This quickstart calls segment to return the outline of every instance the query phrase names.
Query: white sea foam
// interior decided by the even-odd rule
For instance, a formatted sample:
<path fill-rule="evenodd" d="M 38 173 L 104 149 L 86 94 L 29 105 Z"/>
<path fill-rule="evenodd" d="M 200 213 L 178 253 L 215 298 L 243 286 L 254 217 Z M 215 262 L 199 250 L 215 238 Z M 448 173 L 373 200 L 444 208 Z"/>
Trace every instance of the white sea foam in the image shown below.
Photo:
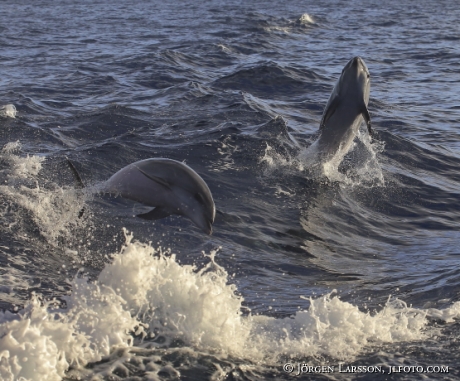
<path fill-rule="evenodd" d="M 280 359 L 327 355 L 339 359 L 353 359 L 369 346 L 395 342 L 419 340 L 429 336 L 426 315 L 449 321 L 460 316 L 459 302 L 444 310 L 420 310 L 409 307 L 398 299 L 389 300 L 381 311 L 372 315 L 330 294 L 311 300 L 309 309 L 286 318 L 245 315 L 241 313 L 243 298 L 235 294 L 236 286 L 228 284 L 228 273 L 214 261 L 215 252 L 209 256 L 209 263 L 201 269 L 188 265 L 180 265 L 174 256 L 154 249 L 149 245 L 133 241 L 132 236 L 127 235 L 125 246 L 102 271 L 96 281 L 90 283 L 84 278 L 75 278 L 72 283 L 72 293 L 64 298 L 68 306 L 64 309 L 55 309 L 49 304 L 41 304 L 35 296 L 19 314 L 0 313 L 0 378 L 6 381 L 21 380 L 59 380 L 72 367 L 72 374 L 91 374 L 92 379 L 101 379 L 117 369 L 129 374 L 129 369 L 122 364 L 148 344 L 166 352 L 170 342 L 180 339 L 184 347 L 223 358 L 236 357 L 253 364 L 279 365 Z M 158 373 L 168 369 L 170 374 L 178 376 L 171 364 L 159 366 L 157 351 L 149 366 L 145 367 L 151 379 L 159 379 Z M 85 364 L 99 360 L 111 353 L 117 353 L 115 361 L 89 369 L 81 369 Z M 162 344 L 155 339 L 159 337 L 164 339 Z M 144 344 L 140 343 L 139 338 L 144 338 Z"/>
<path fill-rule="evenodd" d="M 85 202 L 85 194 L 72 187 L 63 187 L 57 184 L 51 183 L 44 184 L 38 177 L 46 158 L 35 155 L 21 155 L 21 142 L 10 142 L 4 146 L 0 153 L 0 160 L 6 164 L 0 171 L 2 185 L 0 185 L 0 195 L 8 199 L 9 208 L 3 210 L 3 213 L 10 213 L 12 209 L 16 210 L 14 225 L 25 223 L 17 208 L 27 211 L 42 235 L 50 244 L 54 244 L 59 237 L 73 236 L 72 230 L 81 222 L 77 217 Z"/>
<path fill-rule="evenodd" d="M 0 116 L 5 117 L 15 118 L 17 114 L 17 112 L 16 107 L 12 104 L 8 104 L 6 105 L 0 106 Z"/>
<path fill-rule="evenodd" d="M 298 19 L 299 23 L 304 24 L 315 24 L 315 22 L 314 20 L 309 14 L 305 13 Z"/>
<path fill-rule="evenodd" d="M 274 148 L 267 144 L 264 154 L 260 159 L 259 162 L 265 165 L 264 175 L 270 175 L 280 169 L 284 170 L 289 169 L 295 171 L 308 171 L 308 177 L 313 178 L 320 178 L 325 177 L 329 180 L 352 186 L 361 185 L 381 186 L 385 185 L 385 181 L 381 165 L 378 158 L 384 147 L 384 143 L 377 141 L 371 142 L 367 133 L 363 133 L 359 130 L 357 138 L 348 151 L 340 151 L 327 161 L 323 160 L 322 155 L 317 146 L 317 141 L 313 142 L 309 147 L 300 149 L 295 155 L 281 154 L 277 152 Z M 347 162 L 346 171 L 339 171 L 339 167 L 343 164 L 344 158 Z"/>
<path fill-rule="evenodd" d="M 224 52 L 228 54 L 230 54 L 234 53 L 231 49 L 223 44 L 218 44 L 217 46 Z"/>
<path fill-rule="evenodd" d="M 35 177 L 41 170 L 44 157 L 37 156 L 33 155 L 32 156 L 28 155 L 24 157 L 17 155 L 21 150 L 22 146 L 20 141 L 6 143 L 1 152 L 1 159 L 7 162 L 10 166 L 4 171 L 11 179 L 12 177 L 27 178 L 25 177 L 31 178 Z"/>
<path fill-rule="evenodd" d="M 266 147 L 263 156 L 259 159 L 259 163 L 265 165 L 264 171 L 265 175 L 270 175 L 275 171 L 279 169 L 291 169 L 295 171 L 302 171 L 306 168 L 303 162 L 299 158 L 298 156 L 292 156 L 288 154 L 281 154 L 277 152 L 275 148 L 266 143 Z"/>
<path fill-rule="evenodd" d="M 273 32 L 278 33 L 276 32 L 281 32 L 285 34 L 289 34 L 291 31 L 292 30 L 288 27 L 279 26 L 273 25 L 274 26 L 263 27 L 264 31 L 269 32 Z"/>

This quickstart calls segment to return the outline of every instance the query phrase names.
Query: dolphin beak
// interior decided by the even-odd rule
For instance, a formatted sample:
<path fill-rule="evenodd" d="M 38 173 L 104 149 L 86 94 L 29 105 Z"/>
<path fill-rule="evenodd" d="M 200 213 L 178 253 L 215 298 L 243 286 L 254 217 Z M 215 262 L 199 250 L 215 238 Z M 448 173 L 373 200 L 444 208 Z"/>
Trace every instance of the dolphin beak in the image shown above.
<path fill-rule="evenodd" d="M 212 228 L 212 222 L 208 220 L 206 221 L 206 225 L 202 227 L 202 229 L 206 234 L 211 235 L 213 231 Z"/>
<path fill-rule="evenodd" d="M 213 229 L 212 231 L 212 226 L 209 226 L 209 227 L 205 229 L 206 234 L 211 235 L 212 235 Z"/>
<path fill-rule="evenodd" d="M 363 62 L 361 58 L 358 56 L 355 57 L 349 61 L 345 68 L 358 68 L 362 66 L 363 66 Z"/>
<path fill-rule="evenodd" d="M 190 214 L 186 216 L 199 228 L 205 233 L 209 235 L 211 235 L 213 230 L 212 231 L 212 226 L 213 220 L 200 213 L 195 213 L 197 214 Z"/>
<path fill-rule="evenodd" d="M 363 68 L 363 70 L 367 71 L 367 67 L 362 58 L 358 56 L 353 58 L 353 66 L 356 66 L 358 68 Z"/>

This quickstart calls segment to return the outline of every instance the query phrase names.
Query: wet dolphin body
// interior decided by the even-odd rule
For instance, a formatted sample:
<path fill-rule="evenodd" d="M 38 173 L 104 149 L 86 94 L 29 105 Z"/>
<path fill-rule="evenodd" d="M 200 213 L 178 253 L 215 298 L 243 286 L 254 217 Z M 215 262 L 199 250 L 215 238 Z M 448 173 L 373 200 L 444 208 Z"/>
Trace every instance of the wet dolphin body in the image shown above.
<path fill-rule="evenodd" d="M 363 119 L 365 120 L 370 136 L 372 137 L 371 121 L 367 106 L 369 101 L 370 87 L 370 75 L 367 67 L 363 60 L 359 57 L 354 57 L 347 64 L 342 71 L 341 75 L 334 88 L 324 111 L 320 125 L 320 135 L 317 143 L 317 147 L 322 157 L 328 160 L 338 154 L 343 155 L 347 153 L 358 131 Z"/>
<path fill-rule="evenodd" d="M 137 216 L 141 218 L 151 220 L 161 219 L 172 214 L 182 215 L 190 219 L 207 234 L 211 234 L 215 215 L 215 205 L 210 190 L 202 178 L 192 169 L 185 164 L 171 159 L 159 158 L 152 158 L 133 163 L 123 168 L 110 177 L 104 185 L 102 192 L 115 193 L 123 197 L 156 208 L 146 213 Z"/>

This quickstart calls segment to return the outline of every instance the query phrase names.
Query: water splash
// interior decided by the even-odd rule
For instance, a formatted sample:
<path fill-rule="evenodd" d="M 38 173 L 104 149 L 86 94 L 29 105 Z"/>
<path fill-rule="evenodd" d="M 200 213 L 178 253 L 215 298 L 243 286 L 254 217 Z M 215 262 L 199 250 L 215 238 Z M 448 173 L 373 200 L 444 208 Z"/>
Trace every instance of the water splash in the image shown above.
<path fill-rule="evenodd" d="M 264 174 L 267 176 L 271 175 L 275 172 L 280 169 L 290 169 L 296 171 L 304 171 L 306 168 L 301 160 L 300 160 L 298 155 L 292 155 L 288 153 L 280 153 L 273 147 L 266 143 L 266 148 L 265 148 L 263 156 L 259 159 L 259 163 L 264 165 Z"/>
<path fill-rule="evenodd" d="M 294 154 L 280 153 L 274 148 L 267 144 L 264 154 L 258 161 L 265 165 L 264 170 L 264 175 L 269 176 L 279 170 L 291 170 L 295 172 L 304 172 L 306 176 L 311 179 L 319 179 L 326 178 L 330 181 L 334 181 L 349 186 L 384 186 L 385 182 L 382 167 L 379 161 L 379 155 L 384 151 L 384 142 L 376 141 L 371 142 L 367 133 L 364 133 L 359 130 L 357 137 L 347 152 L 339 149 L 340 150 L 330 159 L 325 162 L 322 154 L 319 149 L 316 141 L 312 143 L 309 147 L 300 149 Z"/>
<path fill-rule="evenodd" d="M 283 319 L 263 315 L 255 316 L 242 314 L 243 297 L 236 295 L 236 287 L 228 283 L 228 274 L 214 259 L 216 253 L 211 253 L 208 264 L 200 269 L 190 265 L 182 265 L 168 252 L 133 240 L 133 236 L 125 232 L 126 243 L 103 270 L 96 281 L 90 282 L 85 278 L 75 278 L 72 282 L 72 294 L 63 298 L 68 306 L 64 308 L 53 307 L 52 303 L 43 303 L 35 296 L 19 314 L 0 313 L 0 375 L 5 380 L 58 380 L 71 370 L 73 376 L 89 374 L 97 380 L 121 370 L 128 376 L 137 363 L 131 360 L 139 353 L 151 357 L 152 364 L 158 364 L 162 353 L 167 357 L 169 346 L 187 348 L 224 359 L 233 358 L 243 359 L 247 364 L 277 366 L 282 359 L 324 355 L 339 359 L 353 359 L 369 346 L 404 341 L 420 340 L 429 336 L 427 315 L 450 321 L 460 315 L 458 303 L 445 310 L 421 310 L 409 307 L 398 299 L 389 300 L 381 311 L 374 314 L 360 311 L 357 306 L 342 301 L 331 293 L 316 299 L 310 299 L 310 308 Z M 145 360 L 137 362 L 138 369 L 148 371 L 154 380 L 166 365 L 144 367 Z M 85 369 L 86 364 L 99 361 L 110 354 L 110 360 Z M 179 371 L 170 364 L 168 370 L 177 375 Z M 130 359 L 130 368 L 122 364 Z M 154 355 L 147 348 L 157 348 Z"/>
<path fill-rule="evenodd" d="M 74 236 L 74 231 L 82 222 L 77 218 L 85 202 L 85 194 L 72 187 L 63 187 L 57 184 L 39 178 L 46 157 L 34 155 L 22 155 L 20 141 L 7 143 L 0 152 L 0 160 L 4 164 L 0 169 L 0 174 L 3 185 L 0 185 L 0 196 L 6 199 L 8 207 L 4 209 L 1 218 L 6 219 L 18 229 L 27 230 L 27 222 L 31 219 L 49 244 L 56 245 L 59 238 Z M 27 213 L 28 219 L 23 215 Z"/>

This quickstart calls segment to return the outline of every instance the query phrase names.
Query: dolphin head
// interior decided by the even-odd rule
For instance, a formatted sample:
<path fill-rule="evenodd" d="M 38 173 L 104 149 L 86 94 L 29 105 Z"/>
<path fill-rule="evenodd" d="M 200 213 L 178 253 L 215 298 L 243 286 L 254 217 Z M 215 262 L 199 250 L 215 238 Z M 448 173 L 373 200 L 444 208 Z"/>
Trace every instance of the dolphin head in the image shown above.
<path fill-rule="evenodd" d="M 136 198 L 137 201 L 146 203 L 147 198 L 159 198 L 161 192 L 163 196 L 161 204 L 153 201 L 149 204 L 153 206 L 160 206 L 171 213 L 185 216 L 191 220 L 200 228 L 208 234 L 212 234 L 212 226 L 215 216 L 215 205 L 209 188 L 204 180 L 191 168 L 182 162 L 164 158 L 151 158 L 131 164 L 140 172 L 152 182 L 152 191 L 154 191 L 151 197 L 144 193 L 144 201 L 141 196 Z M 153 187 L 156 183 L 161 185 L 162 191 L 158 191 L 158 188 Z"/>
<path fill-rule="evenodd" d="M 184 188 L 180 186 L 172 186 L 171 189 L 178 201 L 176 204 L 177 208 L 175 214 L 183 215 L 191 220 L 201 229 L 207 234 L 212 234 L 212 226 L 215 216 L 215 205 L 211 194 L 207 186 L 203 181 L 203 184 L 198 184 L 193 190 Z"/>
<path fill-rule="evenodd" d="M 206 190 L 198 192 L 193 195 L 194 200 L 197 201 L 199 207 L 195 210 L 189 218 L 200 228 L 207 234 L 212 234 L 212 225 L 214 221 L 215 217 L 215 206 L 209 189 L 204 189 Z"/>
<path fill-rule="evenodd" d="M 370 90 L 370 75 L 367 67 L 363 60 L 359 57 L 355 57 L 346 64 L 339 79 L 340 85 L 340 91 L 341 95 L 345 95 L 348 97 L 358 97 L 364 99 L 365 104 L 368 105 Z"/>
<path fill-rule="evenodd" d="M 207 234 L 212 234 L 212 227 L 215 217 L 215 206 L 212 195 L 205 181 L 194 171 L 183 163 L 179 163 L 181 173 L 180 178 L 176 178 L 176 183 L 171 186 L 172 191 L 180 201 L 180 213 L 187 217 L 192 221 Z"/>

